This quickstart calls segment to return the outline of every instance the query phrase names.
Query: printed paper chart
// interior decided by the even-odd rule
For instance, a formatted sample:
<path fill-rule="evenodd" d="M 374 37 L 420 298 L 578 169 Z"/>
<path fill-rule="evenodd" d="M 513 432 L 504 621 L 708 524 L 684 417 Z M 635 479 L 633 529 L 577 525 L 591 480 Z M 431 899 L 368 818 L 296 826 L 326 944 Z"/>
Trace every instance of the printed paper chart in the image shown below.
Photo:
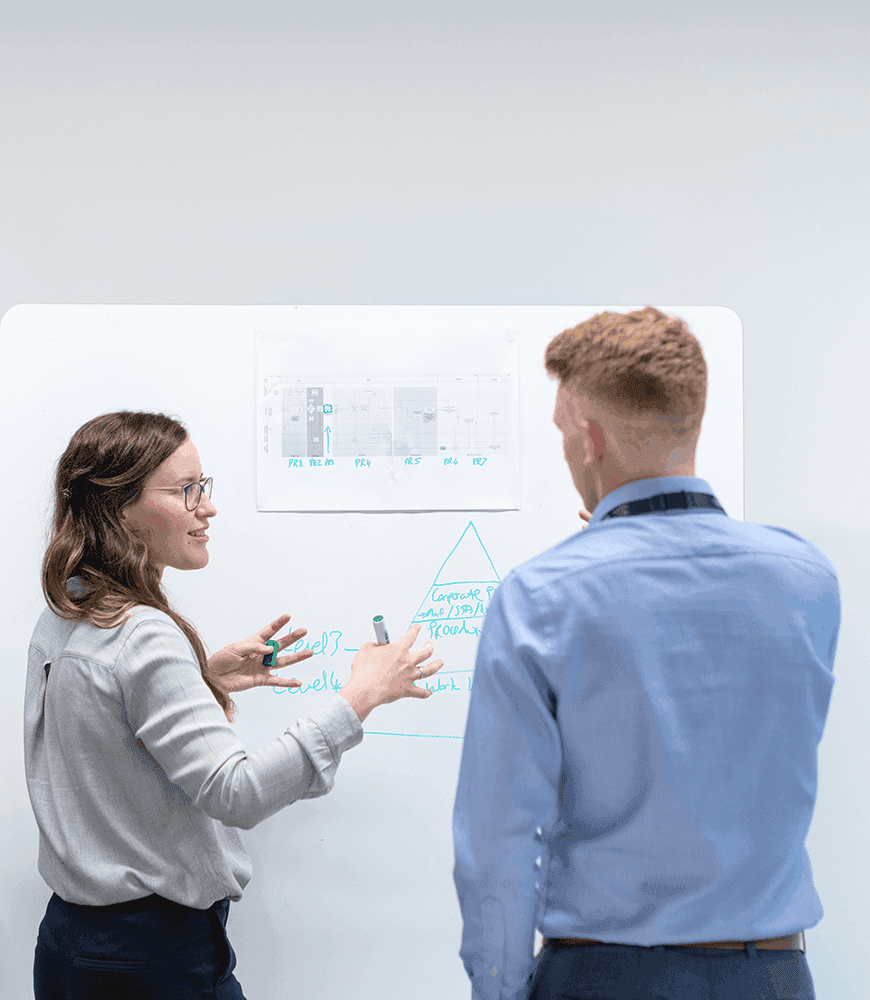
<path fill-rule="evenodd" d="M 361 355 L 358 331 L 344 329 L 339 322 L 328 338 L 267 331 L 257 332 L 257 506 L 260 511 L 357 511 L 516 510 L 520 503 L 518 420 L 518 348 L 515 334 L 468 330 L 460 338 L 444 336 L 414 340 L 412 330 L 379 331 L 376 348 Z M 415 343 L 413 367 L 408 360 L 408 343 Z"/>

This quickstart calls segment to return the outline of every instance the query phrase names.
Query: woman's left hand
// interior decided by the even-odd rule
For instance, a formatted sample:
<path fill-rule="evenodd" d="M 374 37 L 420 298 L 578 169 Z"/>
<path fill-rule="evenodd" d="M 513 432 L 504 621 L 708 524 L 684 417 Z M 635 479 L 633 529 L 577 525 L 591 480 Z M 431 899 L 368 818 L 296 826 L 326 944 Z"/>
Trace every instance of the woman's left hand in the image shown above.
<path fill-rule="evenodd" d="M 215 685 L 227 693 L 239 692 L 259 686 L 266 686 L 292 688 L 302 686 L 302 682 L 296 679 L 287 679 L 274 676 L 271 671 L 286 668 L 314 655 L 311 649 L 276 658 L 275 666 L 270 667 L 263 664 L 263 658 L 272 652 L 272 647 L 265 644 L 292 618 L 289 614 L 284 614 L 247 639 L 224 647 L 208 658 L 208 678 Z M 293 645 L 308 633 L 306 628 L 299 628 L 278 640 L 280 650 Z"/>

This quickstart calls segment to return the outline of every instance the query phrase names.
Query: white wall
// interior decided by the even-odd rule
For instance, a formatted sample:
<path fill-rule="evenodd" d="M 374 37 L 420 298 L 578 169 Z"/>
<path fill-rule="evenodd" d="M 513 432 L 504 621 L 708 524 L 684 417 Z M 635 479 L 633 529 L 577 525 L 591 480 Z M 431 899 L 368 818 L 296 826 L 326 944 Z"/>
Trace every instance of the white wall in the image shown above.
<path fill-rule="evenodd" d="M 0 14 L 0 310 L 21 302 L 552 303 L 640 302 L 727 305 L 741 317 L 745 333 L 745 518 L 789 527 L 821 546 L 840 572 L 844 612 L 833 702 L 821 750 L 819 800 L 808 844 L 826 917 L 808 936 L 808 957 L 819 997 L 857 998 L 870 973 L 866 956 L 868 877 L 864 856 L 869 807 L 863 793 L 868 686 L 862 653 L 868 646 L 868 535 L 862 515 L 868 483 L 862 451 L 867 360 L 866 131 L 868 14 L 851 3 L 769 5 L 473 3 L 106 4 L 7 4 Z M 20 808 L 23 783 L 17 758 L 7 756 L 7 788 L 0 815 L 4 853 L 0 996 L 27 997 L 32 940 L 49 893 L 35 871 L 34 831 Z M 20 718 L 25 650 L 16 637 L 29 617 L 40 548 L 21 552 L 3 582 L 10 721 Z M 37 367 L 25 413 L 4 425 L 2 520 L 13 543 L 21 517 L 23 465 L 8 445 L 29 433 L 28 415 L 57 405 L 44 397 Z M 1 342 L 0 377 L 17 379 L 14 344 Z M 293 914 L 279 913 L 266 943 L 292 933 Z"/>

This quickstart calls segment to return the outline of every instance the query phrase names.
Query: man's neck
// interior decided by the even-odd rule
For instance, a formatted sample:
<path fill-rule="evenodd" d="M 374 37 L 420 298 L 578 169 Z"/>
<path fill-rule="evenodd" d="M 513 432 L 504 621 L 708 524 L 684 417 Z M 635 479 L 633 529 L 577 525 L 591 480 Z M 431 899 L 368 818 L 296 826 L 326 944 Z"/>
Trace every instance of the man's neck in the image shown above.
<path fill-rule="evenodd" d="M 619 470 L 615 470 L 610 474 L 606 476 L 602 473 L 602 485 L 605 491 L 604 495 L 627 483 L 650 479 L 670 477 L 695 476 L 694 463 L 688 463 L 672 471 L 648 471 L 641 473 L 630 473 Z"/>

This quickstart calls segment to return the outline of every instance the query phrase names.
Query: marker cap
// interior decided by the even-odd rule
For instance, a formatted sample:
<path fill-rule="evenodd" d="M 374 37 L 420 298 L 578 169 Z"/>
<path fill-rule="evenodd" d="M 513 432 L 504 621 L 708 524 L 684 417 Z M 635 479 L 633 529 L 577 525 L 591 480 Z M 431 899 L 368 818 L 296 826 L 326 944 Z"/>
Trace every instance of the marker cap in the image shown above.
<path fill-rule="evenodd" d="M 379 644 L 387 644 L 390 642 L 384 618 L 381 614 L 373 617 L 373 624 L 377 640 Z"/>

